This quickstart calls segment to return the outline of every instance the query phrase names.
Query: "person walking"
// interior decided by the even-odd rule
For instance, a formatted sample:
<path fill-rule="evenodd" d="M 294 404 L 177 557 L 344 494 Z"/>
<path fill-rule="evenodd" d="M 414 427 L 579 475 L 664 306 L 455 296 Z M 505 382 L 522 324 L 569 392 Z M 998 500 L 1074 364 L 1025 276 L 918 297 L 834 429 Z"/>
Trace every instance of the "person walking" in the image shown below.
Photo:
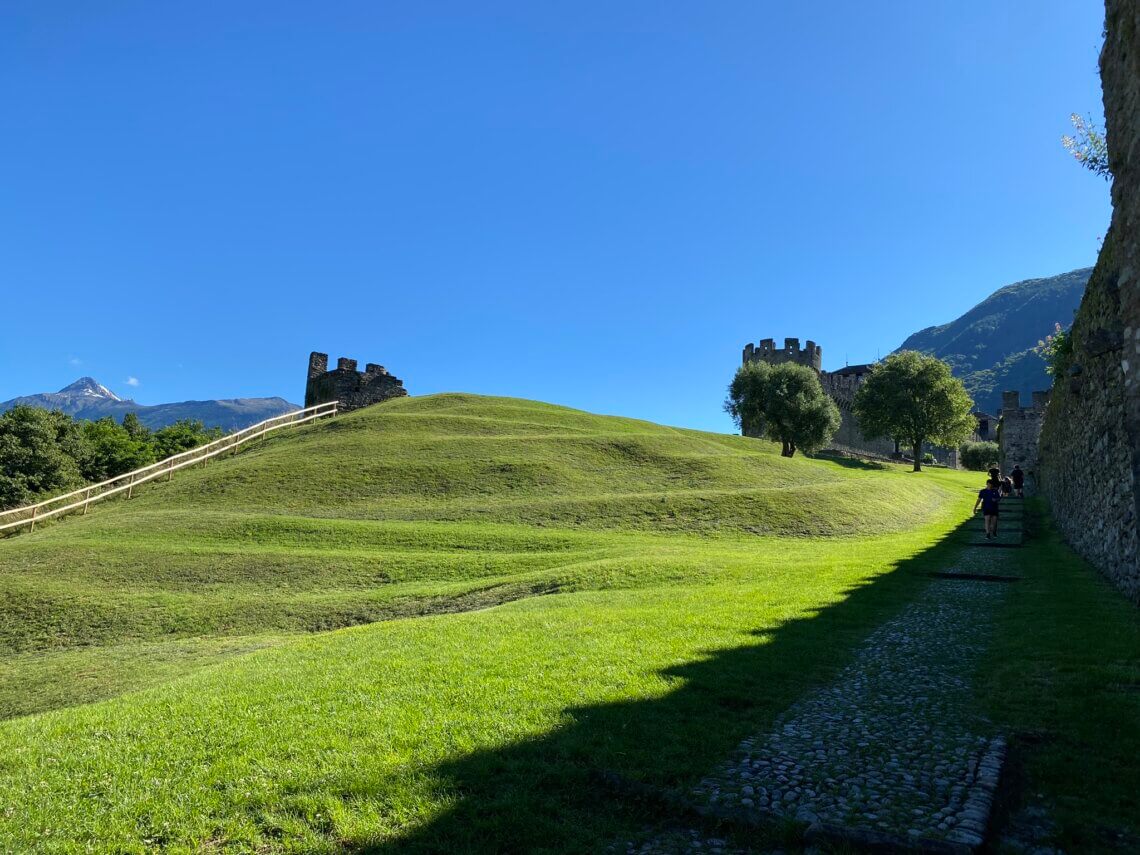
<path fill-rule="evenodd" d="M 984 522 L 985 535 L 987 540 L 991 540 L 997 537 L 997 532 L 999 509 L 1001 494 L 998 488 L 998 482 L 991 478 L 987 483 L 985 489 L 979 491 L 974 510 L 975 514 L 981 506 Z"/>
<path fill-rule="evenodd" d="M 1024 492 L 1025 474 L 1019 465 L 1015 465 L 1010 475 L 1014 489 L 1018 498 L 1024 498 Z"/>

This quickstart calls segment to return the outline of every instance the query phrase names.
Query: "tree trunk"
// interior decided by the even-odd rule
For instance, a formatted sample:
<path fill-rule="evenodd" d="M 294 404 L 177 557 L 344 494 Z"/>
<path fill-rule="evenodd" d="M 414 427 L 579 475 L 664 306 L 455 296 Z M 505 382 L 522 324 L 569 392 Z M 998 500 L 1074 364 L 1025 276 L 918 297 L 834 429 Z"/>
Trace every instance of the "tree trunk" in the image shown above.
<path fill-rule="evenodd" d="M 788 457 L 794 457 L 797 449 L 797 445 L 793 442 L 789 442 L 789 448 Z"/>
<path fill-rule="evenodd" d="M 782 440 L 782 447 L 781 456 L 786 457 L 791 457 L 793 453 L 791 449 L 791 445 L 788 440 Z"/>
<path fill-rule="evenodd" d="M 914 458 L 913 467 L 913 471 L 918 472 L 922 471 L 922 442 L 915 442 L 913 449 Z"/>

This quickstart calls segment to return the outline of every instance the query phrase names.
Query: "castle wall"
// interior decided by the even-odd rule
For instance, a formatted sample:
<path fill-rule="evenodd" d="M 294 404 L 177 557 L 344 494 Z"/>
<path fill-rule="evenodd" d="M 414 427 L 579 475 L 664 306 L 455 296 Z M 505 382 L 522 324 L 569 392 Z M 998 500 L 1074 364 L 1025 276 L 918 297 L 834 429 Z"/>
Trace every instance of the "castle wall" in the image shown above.
<path fill-rule="evenodd" d="M 1038 446 L 1049 398 L 1049 392 L 1034 392 L 1031 406 L 1022 408 L 1018 391 L 1003 392 L 1003 405 L 998 432 L 999 442 L 999 464 L 1003 473 L 1008 473 L 1016 464 L 1027 474 L 1026 489 L 1029 494 L 1035 491 L 1038 478 Z"/>
<path fill-rule="evenodd" d="M 1140 514 L 1140 371 L 1140 0 L 1108 0 L 1106 7 L 1106 40 L 1100 57 L 1110 163 L 1114 177 L 1112 222 L 1072 328 L 1073 354 L 1071 372 L 1056 379 L 1040 438 L 1039 463 L 1043 491 L 1050 501 L 1058 526 L 1070 544 L 1108 577 L 1129 598 L 1140 605 L 1137 520 Z"/>
<path fill-rule="evenodd" d="M 408 394 L 403 387 L 403 382 L 390 374 L 382 365 L 368 363 L 364 372 L 357 371 L 357 360 L 338 358 L 337 369 L 328 371 L 328 354 L 313 352 L 310 356 L 306 388 L 305 407 L 332 401 L 338 401 L 338 411 L 345 412 Z"/>

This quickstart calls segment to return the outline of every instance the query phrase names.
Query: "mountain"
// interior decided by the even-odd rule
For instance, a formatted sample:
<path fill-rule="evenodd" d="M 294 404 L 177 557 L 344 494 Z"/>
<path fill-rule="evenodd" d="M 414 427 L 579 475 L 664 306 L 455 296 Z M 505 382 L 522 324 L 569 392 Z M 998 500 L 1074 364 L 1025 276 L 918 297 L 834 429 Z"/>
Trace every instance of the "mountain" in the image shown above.
<path fill-rule="evenodd" d="M 1070 326 L 1092 270 L 1091 266 L 1048 278 L 1026 280 L 1005 286 L 952 322 L 924 329 L 908 337 L 898 350 L 915 350 L 934 355 L 948 362 L 974 398 L 977 409 L 994 414 L 1000 409 L 1002 391 L 1018 389 L 1026 400 L 1032 391 L 1051 388 L 1052 380 L 1046 373 L 1044 361 L 1032 350 L 1059 323 L 1066 328 Z"/>
<path fill-rule="evenodd" d="M 135 412 L 143 424 L 152 429 L 162 427 L 184 419 L 200 420 L 208 427 L 220 427 L 227 431 L 240 429 L 272 417 L 297 410 L 298 406 L 278 397 L 191 401 L 154 405 L 142 405 L 132 400 L 121 398 L 91 377 L 84 377 L 56 392 L 22 396 L 0 403 L 0 412 L 22 405 L 62 411 L 79 419 L 94 420 L 109 416 L 120 422 L 126 413 Z"/>

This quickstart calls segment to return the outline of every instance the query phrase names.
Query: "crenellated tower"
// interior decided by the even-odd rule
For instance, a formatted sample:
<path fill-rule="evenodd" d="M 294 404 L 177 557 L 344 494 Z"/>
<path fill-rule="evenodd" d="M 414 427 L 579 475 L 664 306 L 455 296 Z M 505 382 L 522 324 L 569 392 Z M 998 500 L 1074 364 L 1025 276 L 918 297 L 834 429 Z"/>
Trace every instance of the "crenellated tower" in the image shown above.
<path fill-rule="evenodd" d="M 357 360 L 340 357 L 334 370 L 328 370 L 328 354 L 312 351 L 309 361 L 305 399 L 306 407 L 335 400 L 339 401 L 338 410 L 342 412 L 359 408 L 408 394 L 401 380 L 393 376 L 381 364 L 367 363 L 364 373 L 357 371 Z"/>

